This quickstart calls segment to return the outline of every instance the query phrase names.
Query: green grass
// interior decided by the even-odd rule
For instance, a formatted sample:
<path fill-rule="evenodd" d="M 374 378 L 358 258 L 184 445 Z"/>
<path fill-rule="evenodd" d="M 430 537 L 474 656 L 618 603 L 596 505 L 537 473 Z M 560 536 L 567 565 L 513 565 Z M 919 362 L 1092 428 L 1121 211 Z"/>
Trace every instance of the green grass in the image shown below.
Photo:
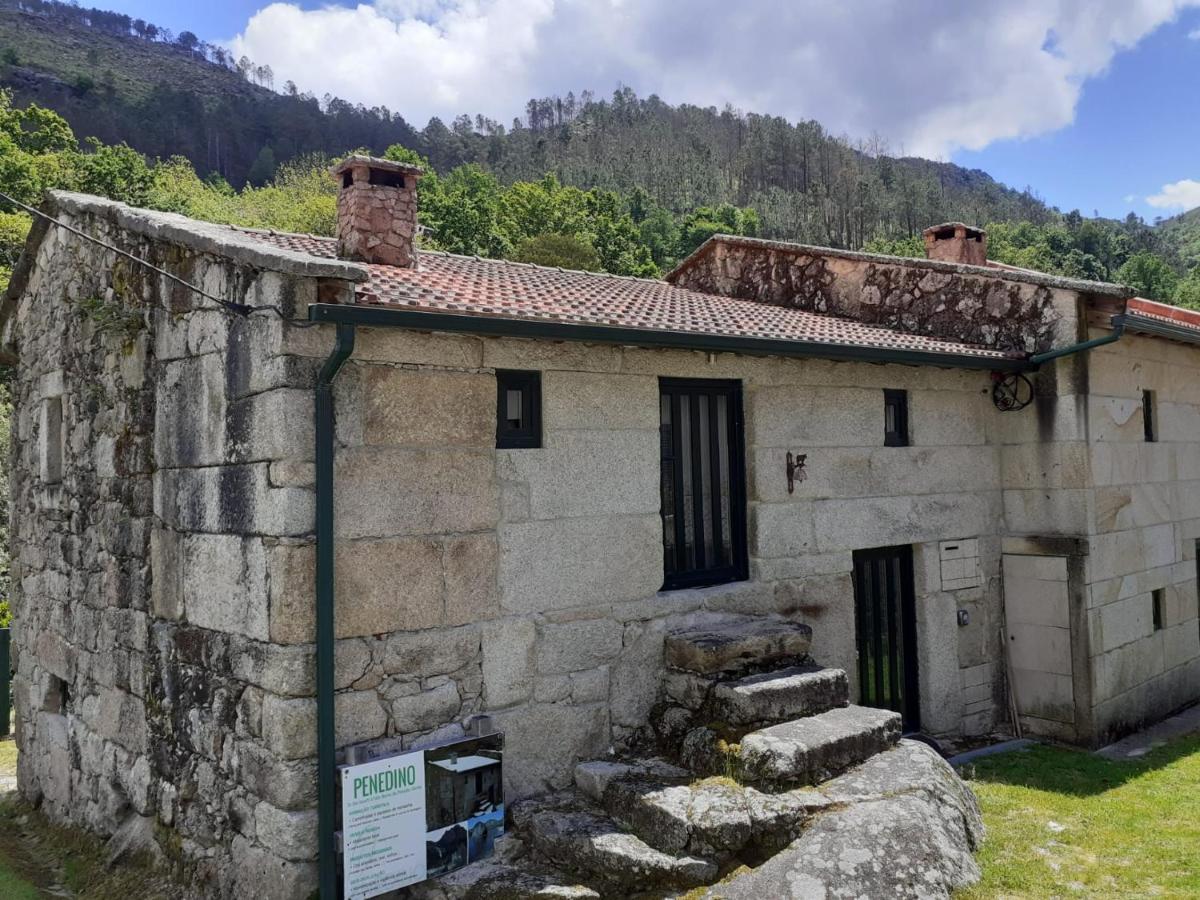
<path fill-rule="evenodd" d="M 979 798 L 989 833 L 979 857 L 984 877 L 977 886 L 960 894 L 960 900 L 992 900 L 1009 897 L 1098 897 L 1103 898 L 1200 897 L 1200 736 L 1190 736 L 1161 747 L 1137 761 L 1115 762 L 1082 751 L 1045 746 L 984 759 L 964 773 Z"/>

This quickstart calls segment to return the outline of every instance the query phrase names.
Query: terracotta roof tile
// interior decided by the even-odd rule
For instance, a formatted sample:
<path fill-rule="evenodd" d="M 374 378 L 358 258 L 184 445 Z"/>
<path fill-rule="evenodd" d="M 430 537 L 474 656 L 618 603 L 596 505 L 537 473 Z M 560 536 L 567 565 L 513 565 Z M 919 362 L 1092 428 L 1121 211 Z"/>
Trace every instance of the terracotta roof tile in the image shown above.
<path fill-rule="evenodd" d="M 669 332 L 774 339 L 974 356 L 981 358 L 1010 359 L 1022 357 L 969 344 L 903 333 L 851 320 L 684 289 L 662 281 L 567 270 L 421 250 L 416 269 L 367 264 L 369 279 L 358 286 L 357 304 L 399 306 L 430 311 L 627 327 Z M 336 257 L 336 242 L 331 238 L 263 232 L 248 232 L 268 244 L 324 258 Z"/>

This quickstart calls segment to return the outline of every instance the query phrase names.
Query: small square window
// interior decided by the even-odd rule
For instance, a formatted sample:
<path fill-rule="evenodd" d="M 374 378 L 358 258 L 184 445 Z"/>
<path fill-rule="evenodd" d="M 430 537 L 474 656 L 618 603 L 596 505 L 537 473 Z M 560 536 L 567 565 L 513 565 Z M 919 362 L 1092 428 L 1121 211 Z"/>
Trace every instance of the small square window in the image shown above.
<path fill-rule="evenodd" d="M 884 390 L 885 406 L 885 446 L 896 447 L 909 446 L 908 411 L 907 392 L 902 390 Z"/>
<path fill-rule="evenodd" d="M 1157 416 L 1155 391 L 1150 390 L 1142 390 L 1142 408 L 1143 414 L 1144 436 L 1146 442 L 1154 442 L 1158 441 L 1157 432 Z"/>
<path fill-rule="evenodd" d="M 540 372 L 499 370 L 496 374 L 497 382 L 497 448 L 537 448 L 542 446 Z"/>
<path fill-rule="evenodd" d="M 1154 631 L 1161 630 L 1164 626 L 1165 589 L 1156 589 L 1152 591 L 1152 618 Z"/>

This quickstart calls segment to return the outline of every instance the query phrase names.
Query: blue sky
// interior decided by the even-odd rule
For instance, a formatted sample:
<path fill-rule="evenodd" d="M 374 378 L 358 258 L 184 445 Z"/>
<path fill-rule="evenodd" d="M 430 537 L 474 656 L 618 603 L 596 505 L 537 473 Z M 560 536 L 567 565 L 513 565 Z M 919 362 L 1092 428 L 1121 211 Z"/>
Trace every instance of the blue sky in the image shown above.
<path fill-rule="evenodd" d="M 604 95 L 620 82 L 665 99 L 818 120 L 832 132 L 862 139 L 878 133 L 894 151 L 932 156 L 983 169 L 1014 188 L 1029 185 L 1052 205 L 1118 217 L 1132 210 L 1151 220 L 1200 203 L 1200 0 L 1008 0 L 1003 4 L 947 4 L 942 0 L 864 0 L 835 4 L 819 0 L 741 0 L 733 19 L 722 0 L 365 0 L 356 4 L 231 0 L 198 4 L 147 0 L 92 0 L 176 31 L 188 29 L 275 68 L 277 85 L 291 77 L 300 88 L 389 107 L 420 126 L 431 116 L 481 112 L 505 122 L 519 114 L 527 97 L 590 88 Z"/>

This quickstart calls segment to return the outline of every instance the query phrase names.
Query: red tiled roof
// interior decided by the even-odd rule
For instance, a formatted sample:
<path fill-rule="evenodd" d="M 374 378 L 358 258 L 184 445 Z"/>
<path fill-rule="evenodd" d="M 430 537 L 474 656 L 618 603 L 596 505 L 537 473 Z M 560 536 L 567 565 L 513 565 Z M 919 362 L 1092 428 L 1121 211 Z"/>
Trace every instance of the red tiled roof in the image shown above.
<path fill-rule="evenodd" d="M 903 333 L 851 320 L 685 289 L 657 280 L 574 271 L 421 250 L 416 269 L 368 264 L 369 279 L 358 286 L 357 304 L 395 306 L 439 312 L 646 329 L 655 331 L 786 340 L 1004 359 L 1023 357 L 974 345 Z M 268 244 L 324 258 L 336 257 L 336 242 L 332 238 L 261 232 L 248 232 Z"/>

